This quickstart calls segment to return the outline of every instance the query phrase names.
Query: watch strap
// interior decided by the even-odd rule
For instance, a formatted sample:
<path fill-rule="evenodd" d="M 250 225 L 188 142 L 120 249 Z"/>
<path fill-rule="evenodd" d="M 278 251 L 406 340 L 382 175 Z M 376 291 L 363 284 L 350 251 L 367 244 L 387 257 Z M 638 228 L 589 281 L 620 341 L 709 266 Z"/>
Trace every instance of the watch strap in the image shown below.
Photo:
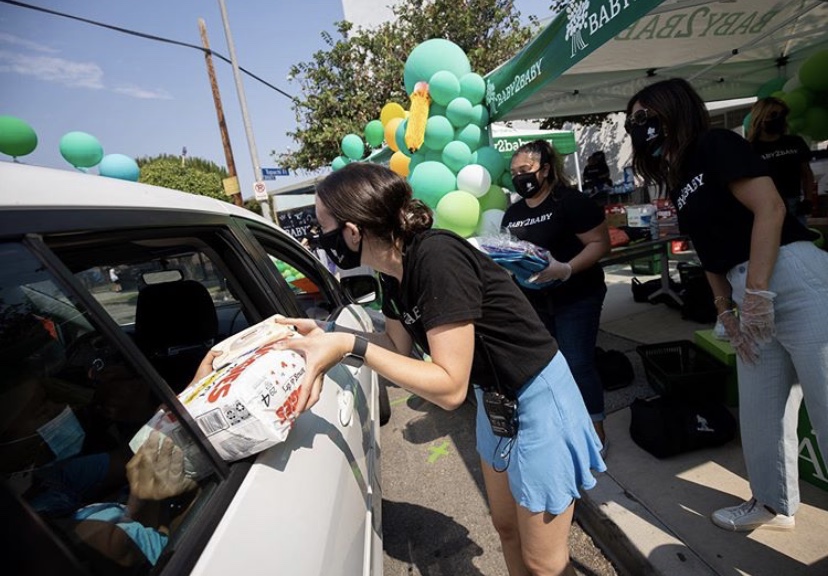
<path fill-rule="evenodd" d="M 367 352 L 368 341 L 365 337 L 355 334 L 354 336 L 355 340 L 351 351 L 343 357 L 342 362 L 343 363 L 350 366 L 359 368 L 364 364 L 365 356 Z"/>

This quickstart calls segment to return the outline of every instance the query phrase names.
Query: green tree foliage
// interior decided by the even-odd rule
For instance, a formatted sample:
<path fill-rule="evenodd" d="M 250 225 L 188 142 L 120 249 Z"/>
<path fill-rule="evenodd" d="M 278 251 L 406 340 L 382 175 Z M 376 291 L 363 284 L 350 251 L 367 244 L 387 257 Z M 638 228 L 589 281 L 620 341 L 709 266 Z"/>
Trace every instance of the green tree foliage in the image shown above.
<path fill-rule="evenodd" d="M 287 133 L 299 144 L 299 149 L 285 153 L 270 152 L 281 165 L 289 169 L 311 171 L 328 165 L 340 153 L 339 142 L 348 133 L 362 134 L 365 126 L 370 120 L 377 119 L 383 106 L 390 102 L 397 102 L 407 109 L 410 103 L 403 84 L 404 62 L 413 48 L 429 38 L 445 38 L 459 45 L 468 55 L 473 71 L 483 75 L 510 58 L 523 47 L 537 30 L 536 20 L 532 17 L 528 26 L 523 25 L 512 0 L 404 0 L 393 9 L 397 19 L 369 30 L 354 27 L 350 22 L 337 22 L 335 35 L 323 31 L 322 36 L 328 48 L 315 53 L 312 60 L 294 65 L 289 73 L 300 85 L 302 94 L 293 104 L 298 127 L 296 131 Z"/>
<path fill-rule="evenodd" d="M 138 158 L 136 162 L 140 168 L 140 182 L 169 188 L 219 199 L 230 202 L 229 198 L 224 194 L 222 180 L 228 176 L 227 170 L 210 161 L 199 158 L 189 158 L 183 159 L 178 156 L 164 154 L 154 157 Z"/>

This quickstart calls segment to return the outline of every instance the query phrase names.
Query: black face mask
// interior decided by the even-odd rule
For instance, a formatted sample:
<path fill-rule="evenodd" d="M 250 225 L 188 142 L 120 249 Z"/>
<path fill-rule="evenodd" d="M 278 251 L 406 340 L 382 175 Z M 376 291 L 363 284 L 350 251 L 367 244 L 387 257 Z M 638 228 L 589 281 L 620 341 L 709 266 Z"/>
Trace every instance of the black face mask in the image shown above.
<path fill-rule="evenodd" d="M 528 172 L 515 175 L 512 180 L 516 192 L 523 198 L 531 198 L 537 195 L 541 191 L 541 186 L 537 179 L 537 175 L 540 169 L 533 172 Z"/>
<path fill-rule="evenodd" d="M 665 137 L 661 128 L 660 122 L 657 117 L 650 117 L 642 124 L 634 124 L 630 125 L 628 131 L 630 135 L 633 147 L 637 153 L 646 153 L 655 156 L 660 156 Z"/>
<path fill-rule="evenodd" d="M 330 260 L 340 269 L 347 270 L 360 266 L 361 262 L 362 238 L 360 238 L 359 246 L 356 252 L 351 250 L 347 245 L 343 235 L 343 228 L 341 227 L 329 232 L 321 234 L 318 239 L 319 246 L 323 249 Z"/>
<path fill-rule="evenodd" d="M 786 126 L 786 118 L 783 116 L 777 116 L 777 117 L 767 120 L 763 124 L 764 131 L 768 134 L 775 135 L 783 134 L 785 130 Z"/>

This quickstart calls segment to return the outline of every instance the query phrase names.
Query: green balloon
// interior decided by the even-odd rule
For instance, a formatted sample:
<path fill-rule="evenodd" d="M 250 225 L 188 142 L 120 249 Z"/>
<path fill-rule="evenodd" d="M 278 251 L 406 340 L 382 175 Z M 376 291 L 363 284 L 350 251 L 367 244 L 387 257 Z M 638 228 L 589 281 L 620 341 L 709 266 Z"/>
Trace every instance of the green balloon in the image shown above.
<path fill-rule="evenodd" d="M 478 198 L 481 212 L 484 212 L 491 209 L 505 210 L 509 204 L 509 199 L 507 195 L 500 186 L 493 184 L 484 196 Z"/>
<path fill-rule="evenodd" d="M 0 116 L 0 152 L 8 155 L 14 158 L 27 155 L 32 152 L 37 147 L 38 140 L 37 136 L 33 128 L 23 120 L 13 116 Z"/>
<path fill-rule="evenodd" d="M 454 139 L 454 128 L 449 120 L 443 116 L 432 116 L 427 119 L 424 141 L 425 146 L 433 150 L 442 151 L 445 146 Z"/>
<path fill-rule="evenodd" d="M 421 200 L 432 209 L 436 208 L 437 204 L 444 195 L 451 191 L 456 190 L 456 178 L 449 168 L 440 162 L 432 161 L 423 161 L 410 170 L 409 181 L 413 191 L 413 196 Z"/>
<path fill-rule="evenodd" d="M 483 104 L 478 104 L 473 107 L 472 112 L 472 116 L 471 123 L 476 125 L 484 129 L 489 123 L 489 115 L 488 110 Z"/>
<path fill-rule="evenodd" d="M 458 129 L 455 133 L 455 139 L 466 143 L 473 152 L 481 146 L 482 133 L 481 128 L 474 124 L 469 124 L 461 129 Z"/>
<path fill-rule="evenodd" d="M 367 123 L 364 130 L 365 141 L 371 146 L 375 148 L 381 146 L 384 138 L 384 128 L 382 122 L 379 120 L 373 120 Z"/>
<path fill-rule="evenodd" d="M 452 73 L 459 79 L 471 71 L 471 67 L 468 58 L 462 48 L 448 40 L 436 38 L 425 41 L 416 46 L 410 53 L 404 65 L 404 85 L 407 94 L 411 94 L 416 83 L 420 81 L 428 82 L 435 73 L 441 70 L 446 70 Z"/>
<path fill-rule="evenodd" d="M 474 105 L 481 103 L 485 94 L 486 86 L 485 81 L 480 75 L 473 72 L 470 72 L 460 78 L 460 95 L 470 101 Z"/>
<path fill-rule="evenodd" d="M 775 92 L 782 90 L 787 80 L 785 77 L 776 77 L 764 83 L 758 90 L 756 95 L 758 99 L 763 99 L 769 97 Z"/>
<path fill-rule="evenodd" d="M 345 156 L 353 160 L 359 160 L 365 155 L 365 147 L 361 137 L 352 133 L 345 136 L 342 140 L 341 145 L 341 149 Z"/>
<path fill-rule="evenodd" d="M 471 122 L 473 115 L 473 106 L 469 100 L 461 96 L 453 99 L 447 106 L 445 116 L 448 118 L 452 125 L 458 128 L 462 128 Z"/>
<path fill-rule="evenodd" d="M 828 50 L 822 50 L 807 58 L 802 64 L 799 69 L 798 75 L 802 85 L 816 91 L 828 91 Z"/>
<path fill-rule="evenodd" d="M 433 150 L 425 147 L 425 161 L 431 161 L 441 163 L 442 161 L 442 150 Z"/>
<path fill-rule="evenodd" d="M 447 108 L 446 106 L 437 104 L 431 101 L 429 108 L 429 116 L 445 116 Z"/>
<path fill-rule="evenodd" d="M 472 152 L 468 145 L 459 141 L 455 140 L 448 143 L 445 147 L 442 152 L 441 158 L 444 164 L 450 168 L 455 174 L 471 162 Z"/>
<path fill-rule="evenodd" d="M 804 114 L 804 123 L 803 132 L 814 139 L 820 141 L 828 139 L 828 109 L 814 106 L 808 109 Z"/>
<path fill-rule="evenodd" d="M 59 149 L 63 158 L 76 168 L 88 168 L 97 165 L 103 159 L 103 150 L 99 141 L 93 136 L 84 132 L 75 131 L 67 133 L 61 138 L 59 145 Z"/>
<path fill-rule="evenodd" d="M 514 191 L 514 183 L 512 182 L 512 178 L 510 172 L 506 171 L 501 178 L 500 183 L 502 187 L 512 191 Z"/>
<path fill-rule="evenodd" d="M 434 102 L 440 105 L 446 106 L 460 94 L 460 84 L 456 75 L 447 70 L 440 70 L 433 75 L 428 82 L 429 86 L 429 94 Z"/>
<path fill-rule="evenodd" d="M 408 148 L 405 142 L 405 133 L 407 129 L 407 118 L 399 123 L 395 132 L 395 141 L 398 148 L 401 153 L 411 158 L 412 152 Z"/>
<path fill-rule="evenodd" d="M 457 190 L 449 192 L 442 197 L 436 206 L 435 211 L 440 227 L 451 230 L 460 235 L 465 237 L 471 234 L 476 227 L 480 217 L 480 205 L 476 197 L 466 192 Z"/>
<path fill-rule="evenodd" d="M 752 116 L 750 112 L 748 112 L 745 116 L 743 120 L 742 125 L 745 136 L 748 134 L 751 120 Z"/>
<path fill-rule="evenodd" d="M 416 166 L 427 160 L 425 151 L 419 151 L 412 155 L 409 164 L 409 174 L 411 174 Z"/>
<path fill-rule="evenodd" d="M 797 89 L 793 91 L 785 93 L 782 97 L 782 99 L 787 105 L 790 111 L 789 116 L 792 117 L 797 117 L 803 114 L 807 108 L 809 100 L 806 92 L 801 89 Z"/>
<path fill-rule="evenodd" d="M 332 162 L 331 167 L 333 171 L 337 171 L 346 165 L 351 161 L 347 156 L 342 155 L 335 158 Z"/>
<path fill-rule="evenodd" d="M 485 146 L 478 149 L 474 154 L 472 159 L 472 163 L 480 164 L 489 172 L 492 182 L 498 182 L 502 174 L 507 167 L 507 161 L 500 152 L 491 146 Z"/>

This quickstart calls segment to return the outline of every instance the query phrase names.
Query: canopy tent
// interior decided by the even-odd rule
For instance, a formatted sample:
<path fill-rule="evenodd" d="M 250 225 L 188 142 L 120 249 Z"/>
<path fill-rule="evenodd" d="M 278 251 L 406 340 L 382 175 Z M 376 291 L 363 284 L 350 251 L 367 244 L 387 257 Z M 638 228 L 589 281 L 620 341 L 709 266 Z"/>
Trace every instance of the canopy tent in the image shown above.
<path fill-rule="evenodd" d="M 573 0 L 567 10 L 562 12 L 531 42 L 517 55 L 487 75 L 487 99 L 492 120 L 534 119 L 624 110 L 629 98 L 645 85 L 661 79 L 680 77 L 688 79 L 706 102 L 755 96 L 761 87 L 774 78 L 790 76 L 802 62 L 815 52 L 828 48 L 828 3 L 824 0 Z"/>

